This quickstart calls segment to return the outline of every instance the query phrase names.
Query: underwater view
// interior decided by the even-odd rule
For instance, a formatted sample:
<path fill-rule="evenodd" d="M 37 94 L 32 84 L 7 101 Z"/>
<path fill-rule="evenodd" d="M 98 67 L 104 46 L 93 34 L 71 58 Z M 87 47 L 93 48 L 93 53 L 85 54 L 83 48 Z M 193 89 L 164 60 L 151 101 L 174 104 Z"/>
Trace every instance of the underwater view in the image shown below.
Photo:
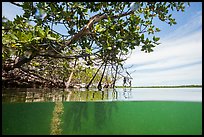
<path fill-rule="evenodd" d="M 79 89 L 72 90 L 54 89 L 39 89 L 29 88 L 27 89 L 4 89 L 2 95 L 3 102 L 2 103 L 2 134 L 7 135 L 11 135 L 15 134 L 20 135 L 47 135 L 51 134 L 74 135 L 98 135 L 102 134 L 107 135 L 157 135 L 202 135 L 202 88 L 197 88 L 147 89 L 132 88 L 121 89 L 119 88 L 114 90 L 110 89 L 102 91 Z"/>

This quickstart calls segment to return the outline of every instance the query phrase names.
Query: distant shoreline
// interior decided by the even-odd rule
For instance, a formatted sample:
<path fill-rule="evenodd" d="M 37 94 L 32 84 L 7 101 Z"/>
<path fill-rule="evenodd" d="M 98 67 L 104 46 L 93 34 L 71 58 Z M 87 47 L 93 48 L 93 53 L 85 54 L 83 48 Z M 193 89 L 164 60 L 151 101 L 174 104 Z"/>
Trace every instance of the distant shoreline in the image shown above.
<path fill-rule="evenodd" d="M 177 86 L 142 86 L 130 87 L 133 88 L 187 88 L 185 87 L 190 88 L 202 88 L 202 85 L 179 85 Z M 128 86 L 127 87 L 121 86 L 116 86 L 116 88 L 127 88 Z"/>

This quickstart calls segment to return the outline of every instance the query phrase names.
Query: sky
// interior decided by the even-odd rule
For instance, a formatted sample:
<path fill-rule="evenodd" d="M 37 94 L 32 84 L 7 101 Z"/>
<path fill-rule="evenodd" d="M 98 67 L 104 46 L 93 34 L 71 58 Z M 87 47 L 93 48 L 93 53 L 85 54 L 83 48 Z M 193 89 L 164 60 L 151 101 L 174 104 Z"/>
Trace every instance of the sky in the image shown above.
<path fill-rule="evenodd" d="M 129 66 L 133 65 L 132 69 L 128 69 L 130 73 L 135 72 L 130 75 L 133 77 L 132 84 L 134 86 L 147 86 L 154 85 L 152 86 L 163 85 L 181 85 L 198 84 L 202 84 L 202 2 L 193 2 L 190 7 L 187 7 L 185 12 L 174 12 L 172 16 L 176 18 L 177 24 L 171 27 L 167 24 L 158 22 L 155 22 L 158 27 L 162 29 L 161 33 L 156 34 L 160 37 L 160 45 L 154 48 L 154 52 L 150 53 L 141 52 L 139 47 L 135 49 L 130 57 L 126 62 L 125 66 Z M 121 85 L 122 83 L 122 79 L 116 84 Z"/>
<path fill-rule="evenodd" d="M 146 86 L 169 85 L 183 85 L 198 84 L 202 84 L 202 2 L 192 2 L 190 7 L 187 6 L 185 12 L 172 12 L 173 16 L 176 20 L 177 24 L 172 26 L 157 20 L 154 21 L 154 24 L 160 28 L 161 32 L 157 33 L 156 36 L 160 37 L 160 45 L 154 48 L 154 52 L 148 53 L 143 52 L 139 47 L 132 51 L 130 58 L 126 61 L 124 66 L 127 67 L 133 65 L 133 67 L 129 68 L 127 72 L 131 73 L 132 78 L 132 86 Z M 22 15 L 23 11 L 18 7 L 7 2 L 2 2 L 2 15 L 6 16 L 9 20 L 13 20 L 16 15 Z M 122 79 L 115 84 L 118 85 L 122 85 Z"/>

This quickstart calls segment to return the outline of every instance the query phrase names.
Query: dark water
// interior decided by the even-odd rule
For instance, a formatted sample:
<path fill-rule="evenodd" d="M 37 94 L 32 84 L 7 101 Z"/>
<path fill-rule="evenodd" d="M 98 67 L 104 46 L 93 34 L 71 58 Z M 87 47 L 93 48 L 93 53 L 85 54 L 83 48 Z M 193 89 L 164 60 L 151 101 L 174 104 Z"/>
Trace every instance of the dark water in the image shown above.
<path fill-rule="evenodd" d="M 3 100 L 2 105 L 2 134 L 6 135 L 9 134 L 82 134 L 137 134 L 179 134 L 186 135 L 191 134 L 198 135 L 202 134 L 202 103 L 199 99 L 200 93 L 202 97 L 202 92 L 197 90 L 191 89 L 191 97 L 195 99 L 187 101 L 187 98 L 183 97 L 185 100 L 170 101 L 168 100 L 150 100 L 138 100 L 137 96 L 143 96 L 139 93 L 140 89 L 127 89 L 125 90 L 121 89 L 102 91 L 101 92 L 97 91 L 64 91 L 57 89 L 53 90 L 31 89 L 10 89 L 6 90 L 3 90 L 2 97 Z M 189 96 L 189 88 L 185 94 L 180 91 L 176 91 L 183 94 L 183 96 Z M 153 92 L 148 94 L 143 90 L 145 96 L 153 94 Z M 169 93 L 159 97 L 165 99 L 165 95 L 170 96 Z M 154 94 L 158 94 L 155 91 Z"/>

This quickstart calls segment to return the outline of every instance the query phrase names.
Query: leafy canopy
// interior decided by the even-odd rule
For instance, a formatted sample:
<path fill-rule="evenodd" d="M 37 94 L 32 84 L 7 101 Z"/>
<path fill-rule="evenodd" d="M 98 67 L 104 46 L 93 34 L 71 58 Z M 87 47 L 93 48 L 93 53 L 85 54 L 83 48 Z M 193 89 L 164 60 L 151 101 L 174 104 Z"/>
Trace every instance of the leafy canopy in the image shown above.
<path fill-rule="evenodd" d="M 176 20 L 172 16 L 172 11 L 184 11 L 186 4 L 183 2 L 136 2 L 131 4 L 130 2 L 24 2 L 20 3 L 10 2 L 13 4 L 22 8 L 25 13 L 21 16 L 17 15 L 13 22 L 3 18 L 2 27 L 2 46 L 3 44 L 2 57 L 4 61 L 5 61 L 14 57 L 20 57 L 24 56 L 31 57 L 40 57 L 38 56 L 57 58 L 68 58 L 66 59 L 80 58 L 84 59 L 88 65 L 95 64 L 93 65 L 104 63 L 114 65 L 118 64 L 122 66 L 122 63 L 126 60 L 128 56 L 135 47 L 140 46 L 142 51 L 149 52 L 153 52 L 153 48 L 159 44 L 160 38 L 155 36 L 155 33 L 160 31 L 159 26 L 153 25 L 153 19 L 157 18 L 161 21 L 169 24 L 170 26 L 176 24 Z M 57 25 L 63 26 L 67 33 L 66 35 L 62 34 L 53 29 Z M 153 37 L 148 37 L 149 34 Z"/>

